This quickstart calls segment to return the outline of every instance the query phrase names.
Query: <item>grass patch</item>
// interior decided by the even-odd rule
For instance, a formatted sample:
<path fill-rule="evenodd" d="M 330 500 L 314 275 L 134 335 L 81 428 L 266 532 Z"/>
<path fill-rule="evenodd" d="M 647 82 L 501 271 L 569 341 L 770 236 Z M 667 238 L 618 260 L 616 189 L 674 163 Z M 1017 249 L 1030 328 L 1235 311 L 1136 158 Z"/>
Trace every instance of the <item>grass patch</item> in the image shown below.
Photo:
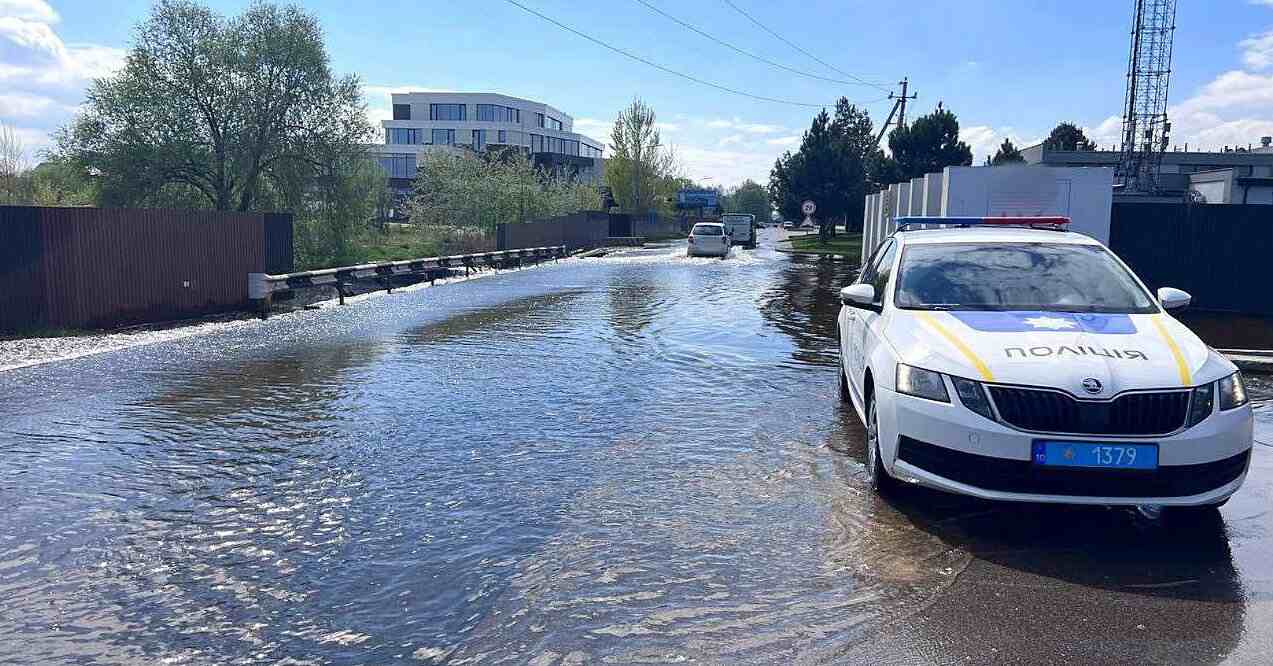
<path fill-rule="evenodd" d="M 415 259 L 426 257 L 439 256 L 440 246 L 436 238 L 415 229 L 395 229 L 391 228 L 383 231 L 372 229 L 362 234 L 353 241 L 347 254 L 338 265 L 346 265 Z"/>
<path fill-rule="evenodd" d="M 818 234 L 814 233 L 803 237 L 794 238 L 790 241 L 792 250 L 800 252 L 834 255 L 844 255 L 854 258 L 860 258 L 862 250 L 862 233 L 841 233 L 824 244 L 820 242 Z"/>

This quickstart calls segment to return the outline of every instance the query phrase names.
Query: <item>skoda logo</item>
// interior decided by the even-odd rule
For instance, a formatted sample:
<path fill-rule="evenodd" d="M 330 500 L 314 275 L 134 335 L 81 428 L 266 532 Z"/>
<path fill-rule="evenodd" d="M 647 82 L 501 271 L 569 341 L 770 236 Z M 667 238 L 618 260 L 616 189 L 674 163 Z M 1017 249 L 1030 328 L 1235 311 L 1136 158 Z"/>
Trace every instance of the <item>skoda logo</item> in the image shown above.
<path fill-rule="evenodd" d="M 1101 393 L 1103 389 L 1103 385 L 1098 379 L 1089 377 L 1082 380 L 1081 385 L 1086 392 L 1090 394 L 1097 394 Z"/>

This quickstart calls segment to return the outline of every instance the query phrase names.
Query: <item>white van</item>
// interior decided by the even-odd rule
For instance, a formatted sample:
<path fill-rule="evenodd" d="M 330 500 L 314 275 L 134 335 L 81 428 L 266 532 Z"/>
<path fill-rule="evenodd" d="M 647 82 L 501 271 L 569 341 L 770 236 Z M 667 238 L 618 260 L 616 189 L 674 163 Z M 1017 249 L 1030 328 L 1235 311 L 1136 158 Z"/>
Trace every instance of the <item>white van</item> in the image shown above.
<path fill-rule="evenodd" d="M 726 213 L 721 216 L 721 221 L 731 238 L 733 245 L 751 248 L 756 247 L 756 237 L 754 227 L 755 215 L 743 213 Z"/>

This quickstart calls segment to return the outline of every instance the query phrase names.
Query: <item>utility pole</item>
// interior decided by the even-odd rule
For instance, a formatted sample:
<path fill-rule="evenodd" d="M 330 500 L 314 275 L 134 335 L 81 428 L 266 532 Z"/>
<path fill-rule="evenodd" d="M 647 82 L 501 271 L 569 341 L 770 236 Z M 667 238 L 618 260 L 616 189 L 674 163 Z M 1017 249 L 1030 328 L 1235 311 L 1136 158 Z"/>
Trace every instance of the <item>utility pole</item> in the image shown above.
<path fill-rule="evenodd" d="M 896 95 L 892 92 L 889 93 L 888 99 L 895 100 L 894 105 L 887 118 L 881 126 L 875 142 L 878 144 L 886 133 L 888 128 L 892 123 L 894 115 L 898 115 L 897 127 L 903 127 L 905 124 L 905 117 L 906 101 L 917 99 L 917 94 L 913 94 L 907 95 L 908 89 L 908 77 L 904 77 L 899 83 L 901 87 L 901 92 L 900 96 Z"/>

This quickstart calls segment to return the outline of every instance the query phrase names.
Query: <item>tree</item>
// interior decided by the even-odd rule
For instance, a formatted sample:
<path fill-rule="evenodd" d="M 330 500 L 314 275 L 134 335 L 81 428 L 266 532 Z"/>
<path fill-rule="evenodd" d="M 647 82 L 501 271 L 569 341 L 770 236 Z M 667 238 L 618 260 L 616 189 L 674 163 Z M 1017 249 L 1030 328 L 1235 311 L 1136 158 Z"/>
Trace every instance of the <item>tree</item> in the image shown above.
<path fill-rule="evenodd" d="M 1075 124 L 1068 122 L 1062 122 L 1053 129 L 1044 143 L 1049 149 L 1061 151 L 1089 151 L 1097 149 L 1095 144 L 1087 138 L 1083 131 Z"/>
<path fill-rule="evenodd" d="M 800 147 L 796 153 L 787 152 L 776 161 L 770 175 L 769 190 L 770 200 L 785 218 L 796 219 L 802 216 L 799 205 L 808 198 L 817 204 L 819 217 L 823 222 L 825 234 L 832 235 L 835 223 L 842 221 L 851 228 L 860 227 L 864 200 L 872 167 L 883 157 L 875 142 L 873 126 L 867 113 L 842 98 L 837 101 L 834 117 L 828 115 L 825 109 L 814 118 L 809 129 L 803 135 Z"/>
<path fill-rule="evenodd" d="M 895 129 L 889 134 L 889 144 L 893 165 L 887 165 L 890 172 L 888 184 L 905 181 L 931 173 L 940 172 L 947 166 L 967 166 L 972 164 L 972 151 L 967 144 L 959 140 L 959 125 L 955 114 L 946 109 L 939 108 L 933 112 L 918 118 L 908 126 Z"/>
<path fill-rule="evenodd" d="M 340 161 L 372 139 L 373 131 L 365 117 L 356 76 L 334 78 L 317 19 L 296 7 L 257 3 L 235 18 L 224 18 L 188 0 L 161 0 L 139 27 L 124 69 L 113 76 L 96 80 L 88 90 L 84 113 L 58 135 L 60 155 L 100 174 L 101 202 L 108 205 L 138 205 L 173 199 L 220 210 L 253 211 L 266 188 L 293 178 L 319 182 L 334 176 L 333 155 Z"/>
<path fill-rule="evenodd" d="M 771 209 L 769 201 L 769 194 L 765 187 L 747 178 L 743 183 L 732 189 L 721 198 L 721 206 L 724 212 L 748 213 L 754 215 L 758 223 L 768 222 Z"/>
<path fill-rule="evenodd" d="M 598 188 L 535 168 L 529 157 L 517 151 L 496 152 L 480 154 L 436 151 L 422 154 L 413 193 L 406 206 L 412 221 L 417 224 L 470 228 L 491 234 L 499 223 L 512 223 L 567 214 L 587 209 L 597 210 L 601 202 Z"/>
<path fill-rule="evenodd" d="M 990 163 L 996 166 L 1004 164 L 1017 163 L 1023 163 L 1025 160 L 1021 153 L 1008 138 L 1005 138 L 995 155 L 990 159 Z"/>
<path fill-rule="evenodd" d="M 14 204 L 27 203 L 30 182 L 25 157 L 25 147 L 14 128 L 4 123 L 0 123 L 0 204 Z"/>
<path fill-rule="evenodd" d="M 681 180 L 679 163 L 671 149 L 662 146 L 656 124 L 656 115 L 653 109 L 635 97 L 631 104 L 618 114 L 611 133 L 611 153 L 606 166 L 606 182 L 620 207 L 631 212 L 644 212 L 659 208 L 668 208 L 667 198 L 675 194 L 675 189 Z"/>

